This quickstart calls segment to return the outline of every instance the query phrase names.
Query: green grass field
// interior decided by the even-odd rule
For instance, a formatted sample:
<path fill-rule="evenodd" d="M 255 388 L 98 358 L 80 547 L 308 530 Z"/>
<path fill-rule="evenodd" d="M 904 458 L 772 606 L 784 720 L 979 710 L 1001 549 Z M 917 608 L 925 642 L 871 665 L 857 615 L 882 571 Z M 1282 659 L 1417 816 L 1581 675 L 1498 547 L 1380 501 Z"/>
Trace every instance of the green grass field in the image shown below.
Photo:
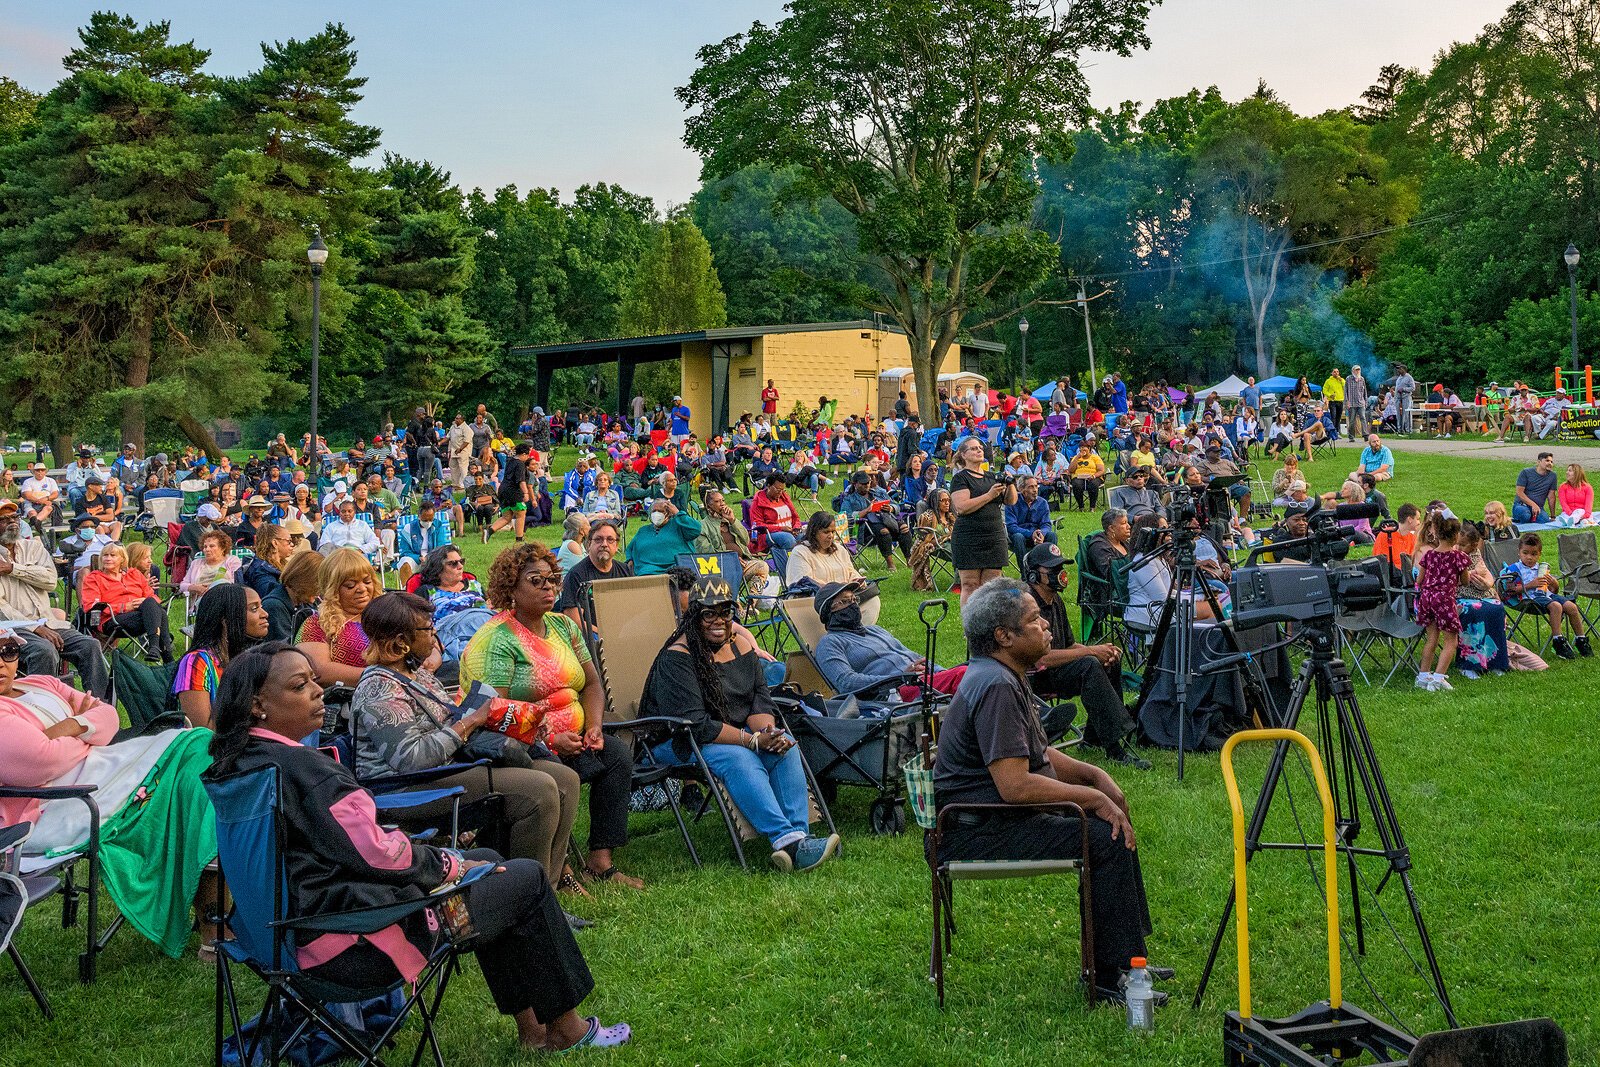
<path fill-rule="evenodd" d="M 1073 884 L 1059 879 L 958 887 L 956 952 L 947 965 L 947 1007 L 938 1011 L 928 979 L 928 878 L 918 833 L 874 839 L 865 825 L 869 792 L 844 788 L 834 811 L 846 844 L 841 858 L 810 877 L 738 872 L 720 828 L 706 821 L 695 832 L 708 866 L 694 870 L 667 815 L 635 816 L 635 838 L 619 859 L 651 884 L 647 893 L 607 890 L 577 909 L 599 923 L 579 936 L 599 985 L 585 1009 L 634 1024 L 634 1043 L 601 1059 L 615 1064 L 1213 1064 L 1220 1061 L 1220 1013 L 1237 1002 L 1232 932 L 1204 1007 L 1188 1007 L 1231 874 L 1231 835 L 1217 756 L 1193 756 L 1179 785 L 1174 754 L 1157 752 L 1152 772 L 1116 771 L 1131 801 L 1154 922 L 1151 958 L 1179 969 L 1154 1036 L 1130 1035 L 1119 1009 L 1086 1010 L 1077 985 L 1077 912 Z M 1592 974 L 1600 941 L 1593 918 L 1594 888 L 1600 881 L 1600 785 L 1593 771 L 1595 665 L 1581 659 L 1538 673 L 1457 683 L 1452 694 L 1425 694 L 1403 685 L 1357 688 L 1415 863 L 1415 881 L 1457 1012 L 1465 1024 L 1550 1014 L 1568 1030 L 1574 1063 L 1593 1064 L 1600 1053 Z M 0 1064 L 88 1064 L 114 1053 L 117 1065 L 203 1063 L 209 1057 L 213 972 L 192 958 L 170 962 L 130 931 L 118 935 L 92 988 L 75 982 L 79 931 L 62 932 L 53 904 L 31 913 L 17 941 L 55 1002 L 57 1019 L 45 1023 L 5 963 L 0 967 Z M 1286 1015 L 1327 994 L 1321 897 L 1304 859 L 1277 852 L 1252 866 L 1253 985 L 1259 1014 Z M 1362 968 L 1402 1024 L 1419 1032 L 1443 1026 L 1443 1016 L 1388 929 L 1389 920 L 1416 953 L 1404 899 L 1393 881 L 1367 910 L 1368 953 Z M 1520 464 L 1404 455 L 1390 504 L 1444 497 L 1463 516 L 1476 517 L 1489 496 L 1506 498 Z M 484 1066 L 526 1061 L 470 964 L 449 995 L 441 1032 L 452 1063 Z M 923 642 L 907 573 L 884 578 L 885 623 L 916 649 Z M 1320 825 L 1306 775 L 1293 765 L 1288 777 L 1300 821 L 1314 837 Z M 1350 462 L 1349 450 L 1308 467 L 1315 489 L 1334 489 Z M 1347 953 L 1345 991 L 1350 1001 L 1382 1015 Z M 1248 801 L 1267 761 L 1262 749 L 1239 759 Z M 959 659 L 961 642 L 954 612 L 941 632 L 941 660 Z M 1268 837 L 1294 839 L 1296 826 L 1282 794 Z M 496 545 L 465 544 L 470 565 L 482 576 Z M 1087 531 L 1096 516 L 1074 514 L 1071 528 Z"/>

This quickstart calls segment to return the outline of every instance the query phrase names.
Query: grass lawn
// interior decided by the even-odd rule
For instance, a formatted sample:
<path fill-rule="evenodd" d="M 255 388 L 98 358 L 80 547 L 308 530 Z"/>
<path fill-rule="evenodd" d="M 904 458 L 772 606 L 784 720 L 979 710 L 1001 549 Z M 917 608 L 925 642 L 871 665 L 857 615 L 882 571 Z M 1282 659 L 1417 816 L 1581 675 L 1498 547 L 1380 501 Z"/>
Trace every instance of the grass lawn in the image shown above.
<path fill-rule="evenodd" d="M 869 792 L 845 788 L 834 811 L 847 844 L 840 860 L 807 877 L 738 872 L 719 827 L 704 822 L 696 831 L 707 868 L 694 871 L 667 815 L 638 816 L 622 863 L 651 883 L 647 893 L 607 890 L 577 910 L 599 921 L 579 937 L 599 984 L 586 1009 L 634 1024 L 635 1041 L 605 1063 L 1212 1064 L 1219 1062 L 1221 1012 L 1237 1002 L 1231 929 L 1205 1007 L 1188 1007 L 1232 871 L 1228 810 L 1216 756 L 1192 756 L 1182 785 L 1175 780 L 1175 755 L 1157 752 L 1151 772 L 1117 771 L 1132 806 L 1153 917 L 1152 958 L 1179 970 L 1153 1036 L 1129 1034 L 1120 1009 L 1086 1011 L 1077 984 L 1077 913 L 1073 884 L 1059 879 L 958 887 L 956 955 L 947 964 L 947 1008 L 938 1011 L 928 979 L 929 884 L 918 834 L 874 839 L 865 825 Z M 1600 784 L 1593 772 L 1595 664 L 1554 661 L 1550 671 L 1457 683 L 1452 694 L 1425 694 L 1403 685 L 1357 689 L 1415 862 L 1415 881 L 1458 1016 L 1468 1024 L 1550 1014 L 1569 1031 L 1574 1063 L 1595 1063 L 1600 1049 L 1592 973 L 1600 941 L 1593 918 L 1594 891 L 1600 883 Z M 0 964 L 0 1064 L 88 1064 L 114 1051 L 117 1065 L 203 1063 L 209 1055 L 213 973 L 193 959 L 166 961 L 134 933 L 119 933 L 92 988 L 75 982 L 78 931 L 62 932 L 53 905 L 32 913 L 17 941 L 55 1003 L 57 1018 L 46 1024 L 5 964 Z M 1286 1015 L 1327 994 L 1319 884 L 1300 857 L 1274 852 L 1252 864 L 1253 987 L 1258 1014 Z M 1402 454 L 1390 506 L 1444 497 L 1461 516 L 1476 517 L 1488 497 L 1507 498 L 1520 463 Z M 469 964 L 447 1001 L 441 1033 L 453 1064 L 521 1063 L 509 1024 L 497 1018 L 477 971 Z M 1438 1008 L 1368 897 L 1366 973 L 1402 1024 L 1419 1032 L 1444 1025 Z M 884 578 L 884 623 L 917 650 L 923 643 L 907 575 Z M 1417 953 L 1403 896 L 1393 881 L 1377 899 L 1412 953 Z M 1293 764 L 1287 779 L 1308 834 L 1320 825 L 1307 777 Z M 1344 448 L 1339 459 L 1308 466 L 1315 489 L 1335 489 L 1354 454 Z M 1346 952 L 1345 991 L 1351 1002 L 1383 1015 Z M 962 643 L 954 611 L 941 632 L 941 660 L 958 661 Z M 1267 761 L 1264 748 L 1239 757 L 1248 798 Z M 1296 828 L 1282 793 L 1268 837 L 1293 840 Z M 468 540 L 468 564 L 482 576 L 504 533 L 490 549 Z M 1073 530 L 1088 531 L 1097 517 L 1074 514 Z M 1361 843 L 1377 844 L 1369 822 Z"/>

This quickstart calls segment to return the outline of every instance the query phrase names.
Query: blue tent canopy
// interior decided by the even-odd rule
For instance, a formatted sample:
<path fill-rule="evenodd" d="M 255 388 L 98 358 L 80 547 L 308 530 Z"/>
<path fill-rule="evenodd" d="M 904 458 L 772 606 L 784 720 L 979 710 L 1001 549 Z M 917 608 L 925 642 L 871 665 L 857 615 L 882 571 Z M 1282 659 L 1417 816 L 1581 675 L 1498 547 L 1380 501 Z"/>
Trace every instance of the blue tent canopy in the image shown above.
<path fill-rule="evenodd" d="M 1298 379 L 1283 374 L 1258 382 L 1258 387 L 1263 394 L 1272 395 L 1279 395 L 1289 393 L 1295 388 Z M 1315 384 L 1310 384 L 1310 390 L 1313 394 L 1320 395 L 1322 391 L 1321 387 Z"/>
<path fill-rule="evenodd" d="M 1056 383 L 1050 382 L 1033 391 L 1031 396 L 1048 405 L 1056 387 Z M 1087 394 L 1080 390 L 1074 390 L 1077 400 L 1087 400 Z"/>

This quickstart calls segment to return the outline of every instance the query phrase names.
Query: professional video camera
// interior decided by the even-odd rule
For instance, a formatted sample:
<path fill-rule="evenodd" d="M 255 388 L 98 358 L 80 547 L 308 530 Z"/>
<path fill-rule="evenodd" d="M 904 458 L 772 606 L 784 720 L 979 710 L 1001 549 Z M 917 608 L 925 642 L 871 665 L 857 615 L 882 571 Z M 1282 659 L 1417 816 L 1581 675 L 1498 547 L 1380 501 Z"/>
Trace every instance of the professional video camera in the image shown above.
<path fill-rule="evenodd" d="M 1382 558 L 1376 557 L 1351 566 L 1330 569 L 1327 564 L 1345 559 L 1354 540 L 1339 522 L 1379 516 L 1377 504 L 1342 504 L 1328 511 L 1317 507 L 1305 515 L 1310 528 L 1307 536 L 1266 544 L 1252 550 L 1244 565 L 1233 571 L 1231 594 L 1235 629 L 1245 629 L 1275 623 L 1332 623 L 1338 606 L 1357 611 L 1377 607 L 1383 600 Z M 1257 557 L 1266 551 L 1281 557 L 1287 552 L 1303 548 L 1309 552 L 1309 565 L 1256 564 Z"/>

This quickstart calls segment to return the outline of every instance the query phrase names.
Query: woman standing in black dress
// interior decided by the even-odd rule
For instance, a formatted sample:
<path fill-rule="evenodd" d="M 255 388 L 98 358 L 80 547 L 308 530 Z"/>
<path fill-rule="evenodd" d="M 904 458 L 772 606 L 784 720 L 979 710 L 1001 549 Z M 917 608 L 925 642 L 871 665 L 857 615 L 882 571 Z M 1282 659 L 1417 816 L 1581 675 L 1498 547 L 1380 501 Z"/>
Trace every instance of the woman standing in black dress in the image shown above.
<path fill-rule="evenodd" d="M 999 577 L 1008 557 L 1009 547 L 1002 505 L 1014 504 L 1019 496 L 1015 484 L 1003 485 L 985 470 L 985 449 L 980 439 L 970 436 L 958 446 L 954 459 L 956 470 L 950 481 L 952 509 L 956 515 L 951 542 L 952 559 L 959 576 L 962 601 L 985 583 Z"/>

